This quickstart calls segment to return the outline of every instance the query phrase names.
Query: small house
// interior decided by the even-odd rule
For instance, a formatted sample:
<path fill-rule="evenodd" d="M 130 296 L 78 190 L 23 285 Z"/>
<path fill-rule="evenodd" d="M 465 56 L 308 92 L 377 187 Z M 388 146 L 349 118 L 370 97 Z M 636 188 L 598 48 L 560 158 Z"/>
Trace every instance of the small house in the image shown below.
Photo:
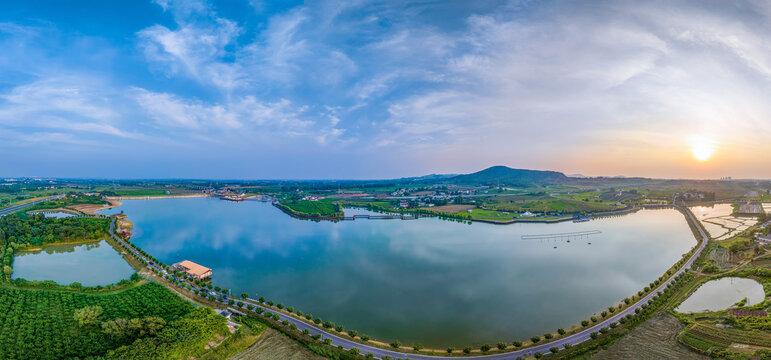
<path fill-rule="evenodd" d="M 180 269 L 184 271 L 189 275 L 196 279 L 204 279 L 210 277 L 212 273 L 211 269 L 200 265 L 188 260 L 185 260 L 181 262 L 174 265 L 175 267 Z"/>

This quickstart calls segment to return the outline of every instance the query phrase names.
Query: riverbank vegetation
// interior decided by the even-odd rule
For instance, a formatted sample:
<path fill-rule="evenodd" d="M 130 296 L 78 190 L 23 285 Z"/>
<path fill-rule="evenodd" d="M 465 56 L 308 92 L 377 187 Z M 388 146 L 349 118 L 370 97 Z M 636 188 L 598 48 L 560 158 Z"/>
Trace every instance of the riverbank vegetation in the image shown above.
<path fill-rule="evenodd" d="M 686 329 L 676 336 L 680 343 L 697 352 L 711 357 L 730 359 L 771 358 L 771 318 L 766 310 L 771 304 L 768 296 L 771 292 L 771 270 L 766 259 L 771 257 L 771 251 L 765 246 L 751 240 L 755 235 L 763 233 L 764 229 L 757 224 L 725 240 L 713 242 L 708 250 L 695 263 L 694 279 L 668 304 L 669 311 L 680 319 Z M 725 277 L 736 277 L 753 279 L 761 284 L 766 295 L 763 301 L 757 304 L 748 306 L 746 299 L 738 302 L 726 310 L 687 314 L 678 313 L 673 310 L 694 293 L 704 283 Z"/>
<path fill-rule="evenodd" d="M 9 281 L 13 270 L 13 255 L 15 251 L 21 250 L 32 247 L 39 247 L 47 244 L 89 241 L 97 240 L 106 236 L 109 224 L 108 220 L 99 218 L 78 218 L 74 217 L 56 218 L 47 218 L 41 214 L 29 215 L 21 213 L 0 217 L 0 265 L 2 280 Z"/>
<path fill-rule="evenodd" d="M 96 204 L 97 205 L 107 204 L 108 202 L 98 195 L 70 194 L 59 199 L 55 199 L 34 205 L 26 210 L 33 210 L 50 209 L 65 208 L 70 206 Z"/>

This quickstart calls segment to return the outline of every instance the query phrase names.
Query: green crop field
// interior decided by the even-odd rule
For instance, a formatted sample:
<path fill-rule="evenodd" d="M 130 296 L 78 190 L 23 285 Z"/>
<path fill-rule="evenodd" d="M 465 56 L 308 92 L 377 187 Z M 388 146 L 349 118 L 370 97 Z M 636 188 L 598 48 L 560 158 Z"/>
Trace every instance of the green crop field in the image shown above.
<path fill-rule="evenodd" d="M 704 351 L 708 349 L 712 346 L 723 348 L 735 343 L 767 347 L 771 347 L 771 334 L 763 331 L 750 331 L 728 328 L 717 327 L 713 325 L 704 323 L 697 323 L 688 328 L 683 335 L 681 340 L 690 346 Z"/>
<path fill-rule="evenodd" d="M 282 201 L 280 204 L 284 206 L 296 214 L 312 216 L 324 216 L 329 217 L 342 215 L 342 211 L 338 211 L 338 205 L 331 200 L 325 199 L 316 201 L 302 200 L 290 200 Z"/>
<path fill-rule="evenodd" d="M 100 306 L 103 312 L 97 320 L 105 321 L 121 318 L 129 319 L 156 316 L 168 322 L 190 313 L 193 309 L 191 305 L 158 284 L 149 283 L 111 294 L 88 294 L 57 290 L 19 289 L 0 285 L 0 359 L 54 359 L 96 356 L 104 356 L 108 350 L 123 344 L 108 340 L 98 325 L 79 326 L 74 317 L 75 310 L 93 306 Z"/>
<path fill-rule="evenodd" d="M 477 209 L 472 209 L 470 214 L 472 218 L 480 219 L 501 220 L 508 220 L 512 219 L 516 217 L 515 215 L 511 213 L 492 210 L 483 209 L 475 208 Z"/>
<path fill-rule="evenodd" d="M 523 196 L 504 196 L 487 199 L 485 199 L 485 207 L 499 210 L 512 211 L 553 212 L 564 212 L 568 213 L 583 212 L 591 212 L 612 210 L 619 207 L 614 203 L 587 201 L 566 198 L 554 197 L 547 195 L 525 195 Z"/>

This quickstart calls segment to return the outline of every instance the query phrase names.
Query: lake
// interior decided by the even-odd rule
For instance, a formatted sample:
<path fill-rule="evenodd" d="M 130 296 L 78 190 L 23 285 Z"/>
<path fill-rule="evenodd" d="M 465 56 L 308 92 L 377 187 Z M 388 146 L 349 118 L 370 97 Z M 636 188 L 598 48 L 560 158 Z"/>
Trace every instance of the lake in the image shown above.
<path fill-rule="evenodd" d="M 697 244 L 682 214 L 672 209 L 639 211 L 632 214 L 578 223 L 493 225 L 481 223 L 467 224 L 431 218 L 412 220 L 360 220 L 336 222 L 315 222 L 291 218 L 268 203 L 252 201 L 232 202 L 211 198 L 128 200 L 110 212 L 123 211 L 134 224 L 133 242 L 168 265 L 187 259 L 213 269 L 214 282 L 238 294 L 245 292 L 289 305 L 379 339 L 439 348 L 524 339 L 574 325 L 633 294 L 657 278 Z M 555 240 L 523 240 L 521 236 L 590 231 L 602 233 L 578 238 Z M 356 215 L 356 210 L 346 209 L 346 215 Z"/>
<path fill-rule="evenodd" d="M 73 214 L 65 212 L 58 211 L 56 212 L 42 212 L 43 216 L 49 218 L 63 218 L 76 216 Z M 36 213 L 32 213 L 30 214 L 34 214 Z"/>
<path fill-rule="evenodd" d="M 762 302 L 765 298 L 765 294 L 762 285 L 755 280 L 744 278 L 726 277 L 719 279 L 709 281 L 700 286 L 697 290 L 678 306 L 675 310 L 682 313 L 688 313 L 714 311 L 724 310 L 729 308 L 743 299 L 748 298 L 746 306 L 754 305 Z"/>
<path fill-rule="evenodd" d="M 22 278 L 28 280 L 52 280 L 62 285 L 68 285 L 74 282 L 78 282 L 85 286 L 107 285 L 115 283 L 123 279 L 128 279 L 135 271 L 125 261 L 105 240 L 81 244 L 71 244 L 44 246 L 42 251 L 17 252 L 14 257 L 12 278 Z"/>

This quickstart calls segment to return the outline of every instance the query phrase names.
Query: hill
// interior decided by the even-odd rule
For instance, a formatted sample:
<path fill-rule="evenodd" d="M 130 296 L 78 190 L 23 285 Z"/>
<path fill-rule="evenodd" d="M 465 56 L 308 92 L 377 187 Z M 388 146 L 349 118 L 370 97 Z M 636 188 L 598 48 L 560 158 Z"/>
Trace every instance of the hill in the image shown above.
<path fill-rule="evenodd" d="M 531 186 L 561 184 L 567 183 L 571 180 L 561 172 L 520 169 L 515 169 L 504 166 L 494 166 L 474 173 L 456 176 L 448 179 L 448 182 L 462 184 L 495 185 L 524 187 Z"/>

